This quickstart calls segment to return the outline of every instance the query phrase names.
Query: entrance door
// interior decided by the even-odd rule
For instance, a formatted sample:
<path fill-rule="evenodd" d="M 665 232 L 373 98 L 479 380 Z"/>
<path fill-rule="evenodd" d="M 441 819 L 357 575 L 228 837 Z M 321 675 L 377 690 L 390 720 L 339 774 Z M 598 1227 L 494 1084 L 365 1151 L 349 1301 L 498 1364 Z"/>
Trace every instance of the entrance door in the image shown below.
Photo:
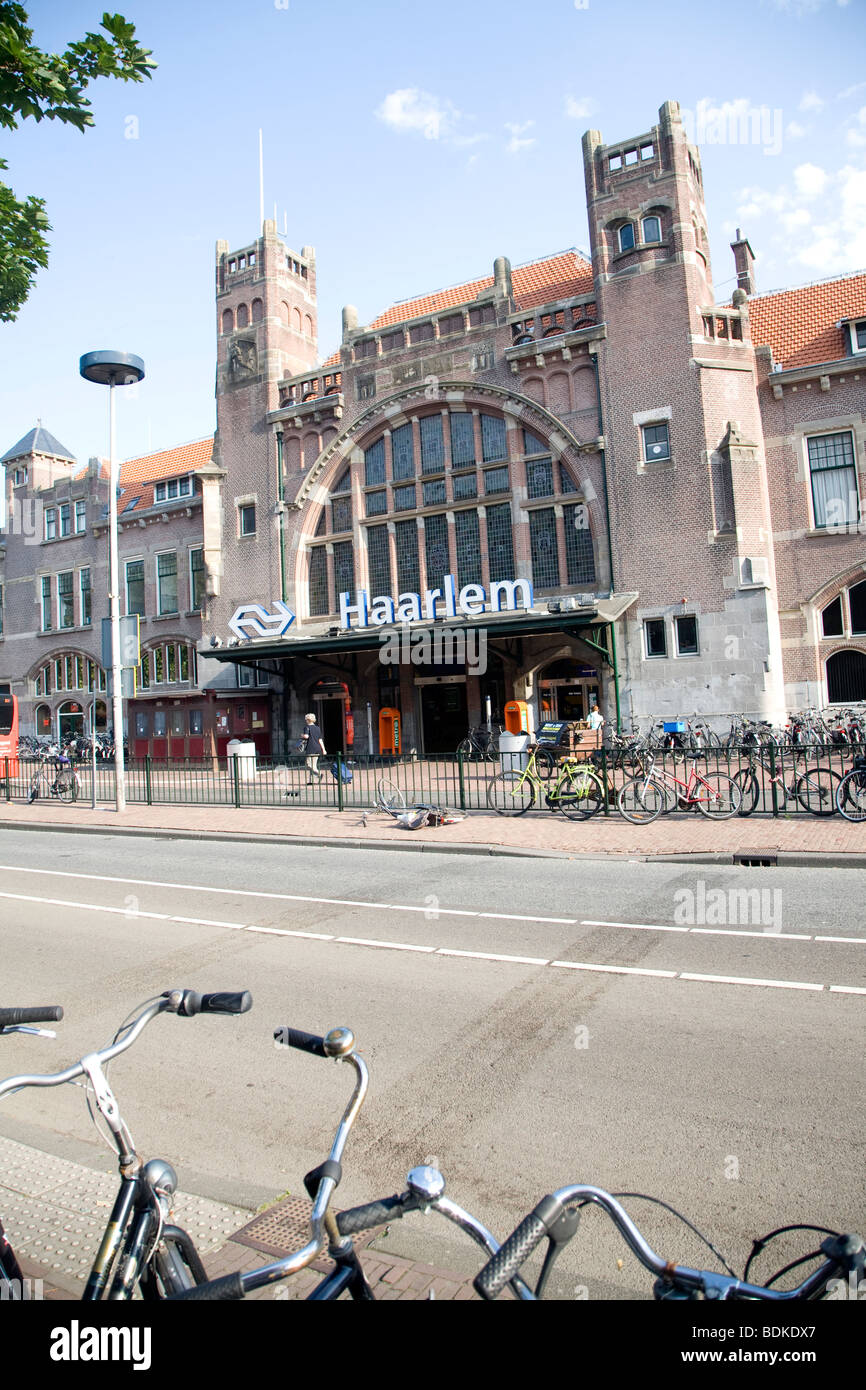
<path fill-rule="evenodd" d="M 423 732 L 423 747 L 426 755 L 445 753 L 453 755 L 468 732 L 466 685 L 464 681 L 458 684 L 426 684 L 421 687 L 421 709 Z"/>
<path fill-rule="evenodd" d="M 315 699 L 317 721 L 322 731 L 323 742 L 328 755 L 345 752 L 344 721 L 344 703 L 343 698 Z"/>

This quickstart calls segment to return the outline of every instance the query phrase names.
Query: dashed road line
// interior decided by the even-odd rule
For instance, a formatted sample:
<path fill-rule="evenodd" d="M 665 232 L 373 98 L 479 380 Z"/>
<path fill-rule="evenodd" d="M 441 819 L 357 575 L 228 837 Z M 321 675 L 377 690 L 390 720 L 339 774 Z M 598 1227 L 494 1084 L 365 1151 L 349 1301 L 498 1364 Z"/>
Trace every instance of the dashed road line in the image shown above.
<path fill-rule="evenodd" d="M 190 917 L 119 907 L 13 893 L 2 891 L 0 898 L 69 908 L 85 912 L 95 912 L 135 919 L 144 918 L 187 925 L 199 925 L 267 935 L 309 939 L 341 945 L 352 945 L 368 949 L 397 950 L 444 957 L 550 968 L 711 984 L 760 987 L 792 990 L 866 995 L 866 988 L 842 985 L 823 985 L 819 983 L 747 977 L 722 976 L 673 970 L 599 963 L 579 962 L 474 951 L 424 944 L 338 936 L 251 924 Z"/>

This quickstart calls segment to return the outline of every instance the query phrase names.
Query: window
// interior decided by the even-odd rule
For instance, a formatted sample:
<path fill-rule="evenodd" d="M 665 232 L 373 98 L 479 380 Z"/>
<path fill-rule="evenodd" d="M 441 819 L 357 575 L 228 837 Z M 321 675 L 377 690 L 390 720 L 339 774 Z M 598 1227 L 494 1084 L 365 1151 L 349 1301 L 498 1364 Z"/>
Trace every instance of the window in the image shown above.
<path fill-rule="evenodd" d="M 86 529 L 86 502 L 83 498 L 75 502 L 75 530 L 76 534 L 83 533 Z"/>
<path fill-rule="evenodd" d="M 71 506 L 68 502 L 59 506 L 60 537 L 68 537 L 71 533 Z"/>
<path fill-rule="evenodd" d="M 79 571 L 80 620 L 80 626 L 90 626 L 92 622 L 91 591 L 91 577 L 89 567 Z"/>
<path fill-rule="evenodd" d="M 526 466 L 527 478 L 527 494 L 530 499 L 549 496 L 554 492 L 552 462 L 550 458 L 528 462 Z"/>
<path fill-rule="evenodd" d="M 240 505 L 238 509 L 239 515 L 239 536 L 242 538 L 252 536 L 256 534 L 256 507 L 254 503 L 246 503 Z"/>
<path fill-rule="evenodd" d="M 839 528 L 859 523 L 859 502 L 854 459 L 853 438 L 850 432 L 808 437 L 807 441 L 815 528 Z"/>
<path fill-rule="evenodd" d="M 333 548 L 334 562 L 335 588 L 337 596 L 345 592 L 353 594 L 355 582 L 354 563 L 354 548 L 351 541 L 335 543 Z"/>
<path fill-rule="evenodd" d="M 41 631 L 52 631 L 52 583 L 51 576 L 43 576 L 41 582 Z"/>
<path fill-rule="evenodd" d="M 559 584 L 559 569 L 555 514 L 553 508 L 548 508 L 529 513 L 533 584 L 538 589 L 554 587 Z"/>
<path fill-rule="evenodd" d="M 145 616 L 145 610 L 144 564 L 143 560 L 126 561 L 125 571 L 126 585 L 126 615 L 134 615 Z"/>
<path fill-rule="evenodd" d="M 857 353 L 866 352 L 866 319 L 860 321 L 850 323 L 850 328 L 852 352 Z"/>
<path fill-rule="evenodd" d="M 509 472 L 507 467 L 484 470 L 484 490 L 486 495 L 501 492 L 508 491 L 510 487 Z"/>
<path fill-rule="evenodd" d="M 331 506 L 332 512 L 332 530 L 337 533 L 352 530 L 352 505 L 351 496 L 333 497 Z"/>
<path fill-rule="evenodd" d="M 157 610 L 159 615 L 178 613 L 177 557 L 176 552 L 166 552 L 157 556 Z"/>
<path fill-rule="evenodd" d="M 844 630 L 842 598 L 839 594 L 822 612 L 822 633 L 824 637 L 834 637 L 844 635 Z"/>
<path fill-rule="evenodd" d="M 490 582 L 514 579 L 513 535 L 511 508 L 508 503 L 486 508 L 489 567 Z"/>
<path fill-rule="evenodd" d="M 420 578 L 418 540 L 418 529 L 415 520 L 396 522 L 395 529 L 398 591 L 414 593 L 420 590 Z"/>
<path fill-rule="evenodd" d="M 47 542 L 56 539 L 56 513 L 55 509 L 46 509 L 44 516 L 44 537 Z"/>
<path fill-rule="evenodd" d="M 697 655 L 699 651 L 698 642 L 697 619 L 694 615 L 683 615 L 675 617 L 675 624 L 678 655 Z"/>
<path fill-rule="evenodd" d="M 311 549 L 310 554 L 309 579 L 309 611 L 311 617 L 326 615 L 329 611 L 327 558 L 325 546 L 318 546 Z"/>
<path fill-rule="evenodd" d="M 477 497 L 477 478 L 475 473 L 458 475 L 453 478 L 453 496 L 455 500 L 460 500 Z"/>
<path fill-rule="evenodd" d="M 441 414 L 421 418 L 420 425 L 422 473 L 434 473 L 444 470 L 444 450 Z"/>
<path fill-rule="evenodd" d="M 426 518 L 424 527 L 427 576 L 427 588 L 443 589 L 445 574 L 450 571 L 447 520 L 445 514 L 436 514 Z"/>
<path fill-rule="evenodd" d="M 371 599 L 379 595 L 391 595 L 391 578 L 390 551 L 387 525 L 368 527 L 367 536 L 369 587 Z"/>
<path fill-rule="evenodd" d="M 203 548 L 191 549 L 189 554 L 190 572 L 190 606 L 192 611 L 200 611 L 204 609 L 206 596 L 205 589 L 206 570 L 205 569 Z"/>
<path fill-rule="evenodd" d="M 505 423 L 503 419 L 482 414 L 481 418 L 482 434 L 482 454 L 484 463 L 506 459 L 506 434 Z"/>
<path fill-rule="evenodd" d="M 849 589 L 848 596 L 852 634 L 860 635 L 866 633 L 866 580 Z"/>
<path fill-rule="evenodd" d="M 455 517 L 455 533 L 457 557 L 457 569 L 458 587 L 462 588 L 468 584 L 482 584 L 482 569 L 478 513 L 475 509 L 456 512 Z"/>
<path fill-rule="evenodd" d="M 394 480 L 403 480 L 415 477 L 414 445 L 412 429 L 412 425 L 408 423 L 397 428 L 393 431 L 391 439 L 392 451 L 392 476 Z"/>
<path fill-rule="evenodd" d="M 471 414 L 464 414 L 454 413 L 450 417 L 452 468 L 459 468 L 472 465 L 475 461 L 474 421 Z"/>
<path fill-rule="evenodd" d="M 588 509 L 584 502 L 563 507 L 567 577 L 567 584 L 572 585 L 593 585 L 596 578 Z"/>
<path fill-rule="evenodd" d="M 635 229 L 632 223 L 627 223 L 619 228 L 618 234 L 619 250 L 623 253 L 634 248 L 635 244 Z"/>
<path fill-rule="evenodd" d="M 422 485 L 423 501 L 423 506 L 427 506 L 444 504 L 446 500 L 445 488 L 445 484 L 444 480 L 438 480 L 433 482 L 427 482 Z"/>
<path fill-rule="evenodd" d="M 385 462 L 384 439 L 378 439 L 373 446 L 365 451 L 365 486 L 377 486 L 385 483 Z"/>
<path fill-rule="evenodd" d="M 835 653 L 826 661 L 828 699 L 831 704 L 861 701 L 866 697 L 866 655 L 859 650 L 848 650 Z"/>
<path fill-rule="evenodd" d="M 393 503 L 395 511 L 404 510 L 411 510 L 415 508 L 416 504 L 416 489 L 414 484 L 394 487 L 393 491 Z"/>
<path fill-rule="evenodd" d="M 366 495 L 366 516 L 381 515 L 387 513 L 387 496 L 384 489 L 380 491 L 371 492 Z"/>
<path fill-rule="evenodd" d="M 651 216 L 643 219 L 642 227 L 643 233 L 643 239 L 645 243 L 654 243 L 661 242 L 661 222 L 659 216 Z"/>
<path fill-rule="evenodd" d="M 643 438 L 644 460 L 651 462 L 670 459 L 669 427 L 666 422 L 657 424 L 644 426 L 642 430 Z"/>
<path fill-rule="evenodd" d="M 646 657 L 667 657 L 667 650 L 666 629 L 664 619 L 653 619 L 644 621 L 644 627 L 646 650 Z"/>

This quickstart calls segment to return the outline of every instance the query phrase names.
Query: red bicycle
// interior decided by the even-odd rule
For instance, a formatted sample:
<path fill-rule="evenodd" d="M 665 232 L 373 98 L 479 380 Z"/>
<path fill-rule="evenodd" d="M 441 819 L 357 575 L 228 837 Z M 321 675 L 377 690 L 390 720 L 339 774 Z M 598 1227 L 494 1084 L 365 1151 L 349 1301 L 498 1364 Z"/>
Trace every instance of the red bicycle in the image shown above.
<path fill-rule="evenodd" d="M 662 814 L 677 809 L 687 810 L 695 808 L 709 818 L 722 819 L 734 816 L 740 808 L 743 794 L 741 788 L 731 777 L 724 774 L 698 772 L 694 759 L 699 755 L 692 754 L 692 763 L 687 780 L 683 781 L 664 769 L 656 771 L 654 757 L 649 756 L 644 773 L 625 782 L 619 792 L 617 799 L 618 809 L 625 819 L 636 824 L 652 822 Z"/>

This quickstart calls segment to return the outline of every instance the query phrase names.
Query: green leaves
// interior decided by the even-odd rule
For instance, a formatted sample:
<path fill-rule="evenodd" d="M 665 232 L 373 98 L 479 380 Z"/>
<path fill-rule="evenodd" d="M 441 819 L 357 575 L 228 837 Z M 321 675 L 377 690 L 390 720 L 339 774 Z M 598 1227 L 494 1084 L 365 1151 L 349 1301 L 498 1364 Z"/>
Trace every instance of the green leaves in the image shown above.
<path fill-rule="evenodd" d="M 13 0 L 0 0 L 0 128 L 16 129 L 22 120 L 57 120 L 83 131 L 94 123 L 85 89 L 99 76 L 138 82 L 150 77 L 156 66 L 149 52 L 136 42 L 134 25 L 120 15 L 103 13 L 101 26 L 105 34 L 88 32 L 82 40 L 73 43 L 60 55 L 46 54 L 33 45 L 26 10 Z M 23 202 L 16 200 L 10 188 L 0 183 L 0 322 L 13 320 L 31 291 L 37 269 L 47 265 L 48 253 L 45 235 L 50 229 L 42 199 L 30 196 Z M 0 170 L 8 166 L 0 159 Z"/>

